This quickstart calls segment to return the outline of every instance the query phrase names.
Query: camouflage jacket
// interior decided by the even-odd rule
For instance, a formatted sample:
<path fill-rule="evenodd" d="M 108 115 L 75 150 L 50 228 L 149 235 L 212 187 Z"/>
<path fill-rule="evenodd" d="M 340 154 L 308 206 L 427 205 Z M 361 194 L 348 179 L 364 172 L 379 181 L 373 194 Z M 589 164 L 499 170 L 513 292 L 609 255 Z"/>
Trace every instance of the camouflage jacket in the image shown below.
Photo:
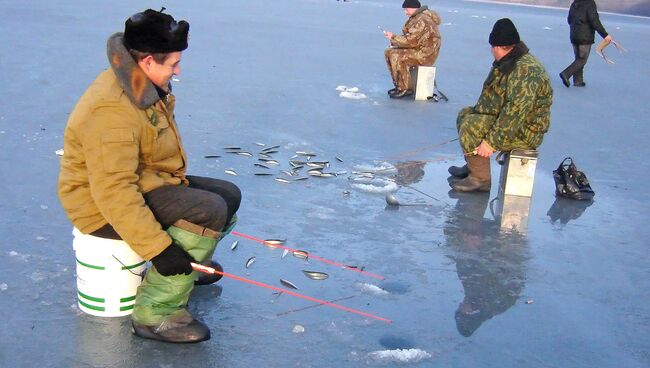
<path fill-rule="evenodd" d="M 550 123 L 550 111 L 553 91 L 547 74 L 541 63 L 529 53 L 526 46 L 523 42 L 516 45 L 514 49 L 499 62 L 495 62 L 487 78 L 484 83 L 482 91 L 477 103 L 473 108 L 473 119 L 477 119 L 490 127 L 484 139 L 490 146 L 496 149 L 506 149 L 515 142 L 523 142 L 529 148 L 536 148 L 542 143 L 543 135 L 548 131 Z"/>
<path fill-rule="evenodd" d="M 425 54 L 437 52 L 436 47 L 439 47 L 441 37 L 437 26 L 442 22 L 439 16 L 434 10 L 429 10 L 427 6 L 422 6 L 408 19 L 403 28 L 403 35 L 394 35 L 390 41 L 392 46 L 403 48 L 409 48 L 416 49 Z"/>

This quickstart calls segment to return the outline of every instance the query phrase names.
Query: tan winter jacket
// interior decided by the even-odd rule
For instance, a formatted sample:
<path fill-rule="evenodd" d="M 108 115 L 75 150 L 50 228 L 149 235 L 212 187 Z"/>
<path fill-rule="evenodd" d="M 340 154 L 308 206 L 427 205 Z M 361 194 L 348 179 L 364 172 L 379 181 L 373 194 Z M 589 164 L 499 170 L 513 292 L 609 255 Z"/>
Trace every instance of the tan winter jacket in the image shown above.
<path fill-rule="evenodd" d="M 157 255 L 171 243 L 171 239 L 158 222 L 144 200 L 143 194 L 164 185 L 174 185 L 185 184 L 186 158 L 174 119 L 174 95 L 168 95 L 165 101 L 161 100 L 153 84 L 142 71 L 123 45 L 121 32 L 109 37 L 107 53 L 111 68 L 102 72 L 81 97 L 70 116 L 64 133 L 64 154 L 62 159 L 58 187 L 59 198 L 70 220 L 82 233 L 90 233 L 109 223 L 134 251 L 147 260 Z"/>
<path fill-rule="evenodd" d="M 408 19 L 403 28 L 403 35 L 394 35 L 391 39 L 391 45 L 396 47 L 403 48 L 415 49 L 422 59 L 438 54 L 441 42 L 441 37 L 438 27 L 441 22 L 439 15 L 434 10 L 429 10 L 427 6 L 422 6 Z"/>

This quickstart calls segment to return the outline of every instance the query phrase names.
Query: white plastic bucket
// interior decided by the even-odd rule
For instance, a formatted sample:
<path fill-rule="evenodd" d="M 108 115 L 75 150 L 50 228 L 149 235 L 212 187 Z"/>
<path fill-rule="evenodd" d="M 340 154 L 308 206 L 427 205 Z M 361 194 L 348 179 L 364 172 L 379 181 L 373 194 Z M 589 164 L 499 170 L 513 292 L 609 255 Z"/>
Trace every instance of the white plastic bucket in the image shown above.
<path fill-rule="evenodd" d="M 96 316 L 107 317 L 125 316 L 131 314 L 134 306 L 137 289 L 142 281 L 141 275 L 146 267 L 146 261 L 138 255 L 123 241 L 108 239 L 83 234 L 74 227 L 73 232 L 74 237 L 73 242 L 76 258 L 77 289 L 78 305 L 83 312 Z"/>

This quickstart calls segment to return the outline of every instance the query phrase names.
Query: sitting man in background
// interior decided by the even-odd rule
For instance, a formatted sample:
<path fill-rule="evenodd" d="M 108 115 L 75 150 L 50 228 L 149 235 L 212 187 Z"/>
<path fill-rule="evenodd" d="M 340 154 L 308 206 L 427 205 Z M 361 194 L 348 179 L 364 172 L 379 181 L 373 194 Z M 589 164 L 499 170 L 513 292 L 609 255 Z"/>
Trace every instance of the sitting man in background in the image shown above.
<path fill-rule="evenodd" d="M 439 15 L 434 10 L 429 10 L 427 6 L 422 6 L 418 0 L 405 0 L 402 6 L 408 19 L 403 28 L 403 35 L 399 36 L 389 32 L 384 32 L 385 37 L 390 41 L 391 47 L 385 50 L 385 58 L 395 87 L 387 92 L 391 98 L 401 98 L 412 94 L 410 68 L 422 65 L 429 66 L 434 64 L 438 56 L 441 44 L 441 37 L 437 26 L 441 23 Z"/>
<path fill-rule="evenodd" d="M 462 167 L 449 167 L 450 185 L 456 191 L 476 191 L 489 192 L 491 186 L 490 157 L 496 150 L 507 151 L 514 149 L 535 149 L 542 143 L 543 135 L 548 131 L 550 123 L 550 111 L 553 93 L 547 73 L 539 61 L 530 54 L 525 44 L 521 41 L 517 30 L 510 19 L 504 18 L 496 22 L 489 37 L 489 41 L 494 59 L 493 67 L 483 85 L 483 89 L 475 106 L 463 108 L 458 114 L 457 127 L 460 142 L 467 164 Z"/>
<path fill-rule="evenodd" d="M 124 33 L 116 33 L 107 40 L 107 52 L 110 68 L 101 72 L 79 100 L 69 118 L 64 135 L 64 149 L 58 185 L 59 198 L 72 224 L 83 233 L 105 238 L 122 239 L 139 255 L 152 263 L 137 291 L 132 317 L 133 332 L 140 337 L 178 343 L 205 341 L 210 338 L 210 331 L 206 325 L 192 317 L 185 308 L 196 277 L 190 262 L 202 262 L 221 270 L 220 266 L 211 260 L 216 244 L 234 225 L 241 200 L 240 190 L 233 184 L 222 180 L 186 175 L 187 158 L 182 146 L 174 114 L 175 98 L 171 93 L 170 78 L 179 74 L 182 51 L 187 48 L 189 25 L 186 21 L 177 22 L 169 15 L 149 9 L 127 18 Z M 197 284 L 216 282 L 220 277 L 199 277 Z"/>

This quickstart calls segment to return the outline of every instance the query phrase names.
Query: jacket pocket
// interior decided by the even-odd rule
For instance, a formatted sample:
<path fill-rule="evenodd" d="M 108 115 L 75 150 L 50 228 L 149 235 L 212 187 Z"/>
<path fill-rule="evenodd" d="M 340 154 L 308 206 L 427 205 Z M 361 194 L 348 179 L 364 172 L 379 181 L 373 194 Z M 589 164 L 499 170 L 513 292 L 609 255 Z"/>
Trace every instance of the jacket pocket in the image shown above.
<path fill-rule="evenodd" d="M 137 170 L 139 159 L 138 145 L 135 140 L 133 131 L 128 128 L 109 129 L 101 140 L 101 151 L 104 170 L 109 173 L 125 172 L 127 171 L 134 172 Z"/>

